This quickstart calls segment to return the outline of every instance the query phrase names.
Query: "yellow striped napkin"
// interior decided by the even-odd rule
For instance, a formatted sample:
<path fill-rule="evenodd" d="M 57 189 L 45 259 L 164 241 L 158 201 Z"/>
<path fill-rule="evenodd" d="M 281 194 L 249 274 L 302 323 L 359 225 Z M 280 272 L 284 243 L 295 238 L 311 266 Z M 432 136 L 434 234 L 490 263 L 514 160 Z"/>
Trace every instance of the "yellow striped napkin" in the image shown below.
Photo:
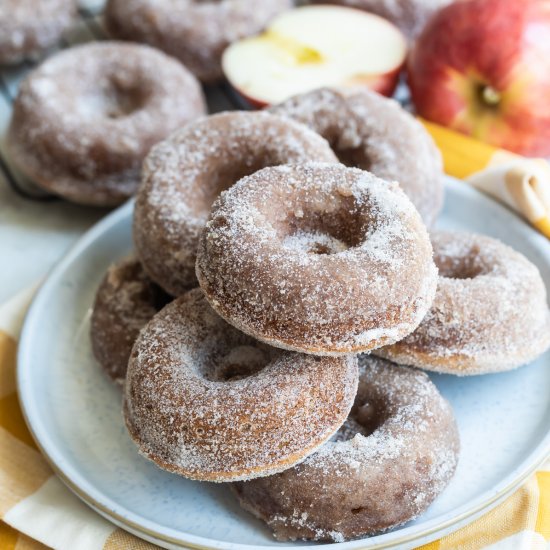
<path fill-rule="evenodd" d="M 58 480 L 36 447 L 25 425 L 19 406 L 15 386 L 16 348 L 23 316 L 34 292 L 34 288 L 19 295 L 0 307 L 0 550 L 37 550 L 49 547 L 61 550 L 153 550 L 155 545 L 142 541 L 109 523 L 85 505 Z M 426 550 L 474 550 L 489 548 L 493 550 L 548 549 L 550 540 L 550 461 L 502 504 L 472 524 L 440 540 L 422 547 Z"/>
<path fill-rule="evenodd" d="M 445 172 L 450 175 L 467 181 L 475 187 L 507 205 L 521 215 L 544 235 L 550 238 L 550 165 L 545 159 L 529 159 L 489 145 L 441 126 L 422 120 L 423 123 L 432 136 L 442 153 Z"/>

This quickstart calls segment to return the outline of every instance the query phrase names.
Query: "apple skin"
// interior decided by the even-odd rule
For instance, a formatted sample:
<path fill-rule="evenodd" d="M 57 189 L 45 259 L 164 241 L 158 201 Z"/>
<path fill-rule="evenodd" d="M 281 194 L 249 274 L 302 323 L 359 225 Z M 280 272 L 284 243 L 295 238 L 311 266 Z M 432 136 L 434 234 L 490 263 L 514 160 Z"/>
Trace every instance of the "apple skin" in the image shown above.
<path fill-rule="evenodd" d="M 496 146 L 529 156 L 550 156 L 550 0 L 463 0 L 444 8 L 432 18 L 412 49 L 408 62 L 408 77 L 413 101 L 419 115 L 429 120 L 470 135 Z"/>

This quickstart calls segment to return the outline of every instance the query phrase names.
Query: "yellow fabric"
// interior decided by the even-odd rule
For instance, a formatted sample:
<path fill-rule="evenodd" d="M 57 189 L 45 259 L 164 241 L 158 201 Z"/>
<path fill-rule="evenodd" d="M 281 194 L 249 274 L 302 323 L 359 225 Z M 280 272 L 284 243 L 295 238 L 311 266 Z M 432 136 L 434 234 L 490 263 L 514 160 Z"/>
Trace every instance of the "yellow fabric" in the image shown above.
<path fill-rule="evenodd" d="M 431 135 L 442 154 L 445 173 L 460 179 L 465 179 L 475 187 L 502 202 L 522 216 L 546 237 L 550 238 L 550 164 L 545 159 L 528 159 L 507 151 L 501 150 L 449 129 L 421 119 L 421 121 Z"/>
<path fill-rule="evenodd" d="M 539 533 L 548 541 L 550 541 L 550 471 L 539 471 L 536 475 L 538 486 L 539 494 L 538 513 L 535 527 L 535 531 Z"/>
<path fill-rule="evenodd" d="M 5 523 L 0 520 L 0 550 L 47 550 L 47 547 L 40 543 L 22 534 Z"/>
<path fill-rule="evenodd" d="M 487 167 L 490 163 L 491 159 L 495 152 L 495 148 L 449 129 L 421 119 L 422 122 L 431 135 L 440 150 L 442 154 L 445 172 L 450 175 L 462 179 Z"/>

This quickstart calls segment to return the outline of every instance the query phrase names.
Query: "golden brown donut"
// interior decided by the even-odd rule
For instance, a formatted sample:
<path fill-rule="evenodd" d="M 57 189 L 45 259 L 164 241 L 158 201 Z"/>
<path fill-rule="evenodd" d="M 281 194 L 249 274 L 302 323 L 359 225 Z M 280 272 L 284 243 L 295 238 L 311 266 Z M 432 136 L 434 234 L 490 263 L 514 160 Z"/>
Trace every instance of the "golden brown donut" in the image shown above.
<path fill-rule="evenodd" d="M 396 183 L 386 182 L 365 171 L 336 164 L 311 163 L 307 164 L 266 168 L 244 178 L 220 196 L 213 206 L 211 217 L 201 237 L 197 255 L 197 275 L 200 285 L 214 309 L 233 325 L 260 340 L 281 348 L 321 355 L 335 355 L 363 352 L 401 339 L 416 328 L 430 307 L 437 283 L 437 271 L 432 259 L 432 250 L 428 235 L 417 211 Z"/>
<path fill-rule="evenodd" d="M 205 102 L 198 82 L 179 62 L 152 48 L 134 44 L 99 42 L 75 47 L 56 54 L 30 73 L 22 84 L 15 102 L 7 142 L 12 158 L 22 172 L 42 187 L 72 201 L 88 205 L 109 206 L 119 204 L 131 196 L 138 186 L 141 163 L 151 146 L 182 125 L 205 112 Z"/>
<path fill-rule="evenodd" d="M 33 57 L 37 54 L 55 45 L 60 40 L 62 33 L 73 23 L 76 13 L 76 0 L 0 0 L 0 64 L 15 64 L 27 57 Z"/>
<path fill-rule="evenodd" d="M 199 236 L 208 218 L 212 204 L 218 195 L 242 177 L 266 166 L 313 161 L 338 162 L 327 142 L 314 132 L 294 121 L 266 113 L 234 111 L 215 115 L 195 121 L 154 147 L 144 162 L 141 186 L 137 197 L 134 215 L 134 239 L 139 258 L 150 277 L 171 294 L 177 296 L 196 285 L 195 262 Z"/>
<path fill-rule="evenodd" d="M 493 238 L 469 233 L 440 232 L 433 233 L 434 259 L 440 271 L 438 288 L 432 307 L 416 331 L 394 345 L 378 350 L 377 354 L 400 363 L 429 370 L 460 375 L 467 375 L 506 371 L 534 360 L 550 346 L 550 312 L 548 308 L 546 288 L 537 268 L 521 254 Z"/>
<path fill-rule="evenodd" d="M 453 0 L 313 0 L 313 3 L 334 4 L 360 9 L 379 15 L 387 19 L 399 27 L 404 34 L 411 40 L 415 39 L 420 33 L 428 21 L 435 12 L 453 2 Z"/>
<path fill-rule="evenodd" d="M 274 16 L 292 6 L 292 0 L 222 0 L 205 2 L 204 0 L 108 0 L 105 13 L 107 29 L 114 38 L 146 43 L 158 48 L 179 59 L 203 82 L 211 83 L 224 79 L 221 67 L 221 56 L 225 48 L 234 41 L 260 32 Z"/>
<path fill-rule="evenodd" d="M 269 109 L 272 113 L 286 116 L 305 124 L 327 139 L 338 157 L 343 164 L 367 170 L 379 177 L 391 181 L 397 181 L 418 210 L 427 226 L 432 226 L 443 203 L 443 175 L 441 155 L 428 133 L 417 120 L 394 101 L 369 90 L 347 92 L 324 88 L 296 96 Z"/>
<path fill-rule="evenodd" d="M 357 388 L 357 361 L 355 357 L 321 358 L 277 350 L 261 344 L 224 322 L 210 307 L 200 289 L 194 289 L 178 298 L 158 313 L 141 332 L 133 349 L 126 378 L 124 411 L 127 428 L 142 454 L 164 469 L 194 479 L 220 482 L 247 479 L 279 472 L 302 460 L 332 436 L 349 414 Z"/>
<path fill-rule="evenodd" d="M 352 410 L 346 422 L 329 442 L 299 465 L 274 476 L 234 484 L 232 488 L 244 508 L 268 524 L 278 540 L 322 540 L 339 542 L 372 534 L 392 528 L 419 516 L 445 488 L 455 472 L 459 450 L 459 433 L 450 405 L 441 395 L 426 374 L 364 355 L 360 360 L 359 388 Z"/>
<path fill-rule="evenodd" d="M 104 277 L 96 293 L 91 318 L 91 339 L 94 356 L 111 379 L 121 385 L 124 381 L 132 347 L 141 329 L 171 298 L 146 275 L 141 265 L 135 256 L 130 256 L 111 265 Z"/>

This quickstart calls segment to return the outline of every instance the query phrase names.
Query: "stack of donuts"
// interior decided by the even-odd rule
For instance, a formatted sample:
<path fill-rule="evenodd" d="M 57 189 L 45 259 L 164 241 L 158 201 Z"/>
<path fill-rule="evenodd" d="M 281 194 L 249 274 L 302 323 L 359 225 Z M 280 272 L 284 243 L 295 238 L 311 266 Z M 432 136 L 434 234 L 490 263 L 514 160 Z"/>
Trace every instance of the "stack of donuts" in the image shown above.
<path fill-rule="evenodd" d="M 227 112 L 208 116 L 201 85 L 222 79 L 221 54 L 229 43 L 262 30 L 273 16 L 293 5 L 292 0 L 178 0 L 108 0 L 105 13 L 106 29 L 114 40 L 71 48 L 46 60 L 21 83 L 6 141 L 15 166 L 42 188 L 74 202 L 108 208 L 136 195 L 133 223 L 135 253 L 110 266 L 97 291 L 91 322 L 92 351 L 107 375 L 123 388 L 123 413 L 128 432 L 141 454 L 165 470 L 194 480 L 226 483 L 244 508 L 267 523 L 278 540 L 349 540 L 390 529 L 421 515 L 452 479 L 459 459 L 459 433 L 452 409 L 423 370 L 473 376 L 512 369 L 533 360 L 550 346 L 550 320 L 545 287 L 537 268 L 516 251 L 487 236 L 434 230 L 443 199 L 441 156 L 423 127 L 395 102 L 363 89 L 319 89 L 290 99 L 263 112 Z M 76 0 L 0 0 L 0 64 L 15 63 L 55 45 L 76 14 Z M 335 0 L 331 2 L 381 13 L 399 25 L 412 40 L 432 12 L 450 0 Z"/>
<path fill-rule="evenodd" d="M 407 522 L 421 514 L 449 483 L 458 463 L 459 435 L 451 407 L 421 369 L 467 375 L 502 371 L 529 362 L 550 345 L 550 313 L 546 305 L 546 290 L 537 269 L 520 254 L 490 237 L 433 230 L 443 197 L 441 159 L 424 129 L 396 103 L 369 91 L 345 92 L 325 88 L 291 99 L 264 112 L 226 112 L 191 121 L 151 149 L 144 162 L 134 212 L 135 254 L 111 266 L 98 289 L 92 314 L 92 351 L 110 378 L 123 386 L 123 413 L 128 431 L 140 453 L 165 470 L 196 480 L 227 483 L 245 509 L 266 522 L 279 540 L 298 539 L 341 541 L 377 533 Z"/>

